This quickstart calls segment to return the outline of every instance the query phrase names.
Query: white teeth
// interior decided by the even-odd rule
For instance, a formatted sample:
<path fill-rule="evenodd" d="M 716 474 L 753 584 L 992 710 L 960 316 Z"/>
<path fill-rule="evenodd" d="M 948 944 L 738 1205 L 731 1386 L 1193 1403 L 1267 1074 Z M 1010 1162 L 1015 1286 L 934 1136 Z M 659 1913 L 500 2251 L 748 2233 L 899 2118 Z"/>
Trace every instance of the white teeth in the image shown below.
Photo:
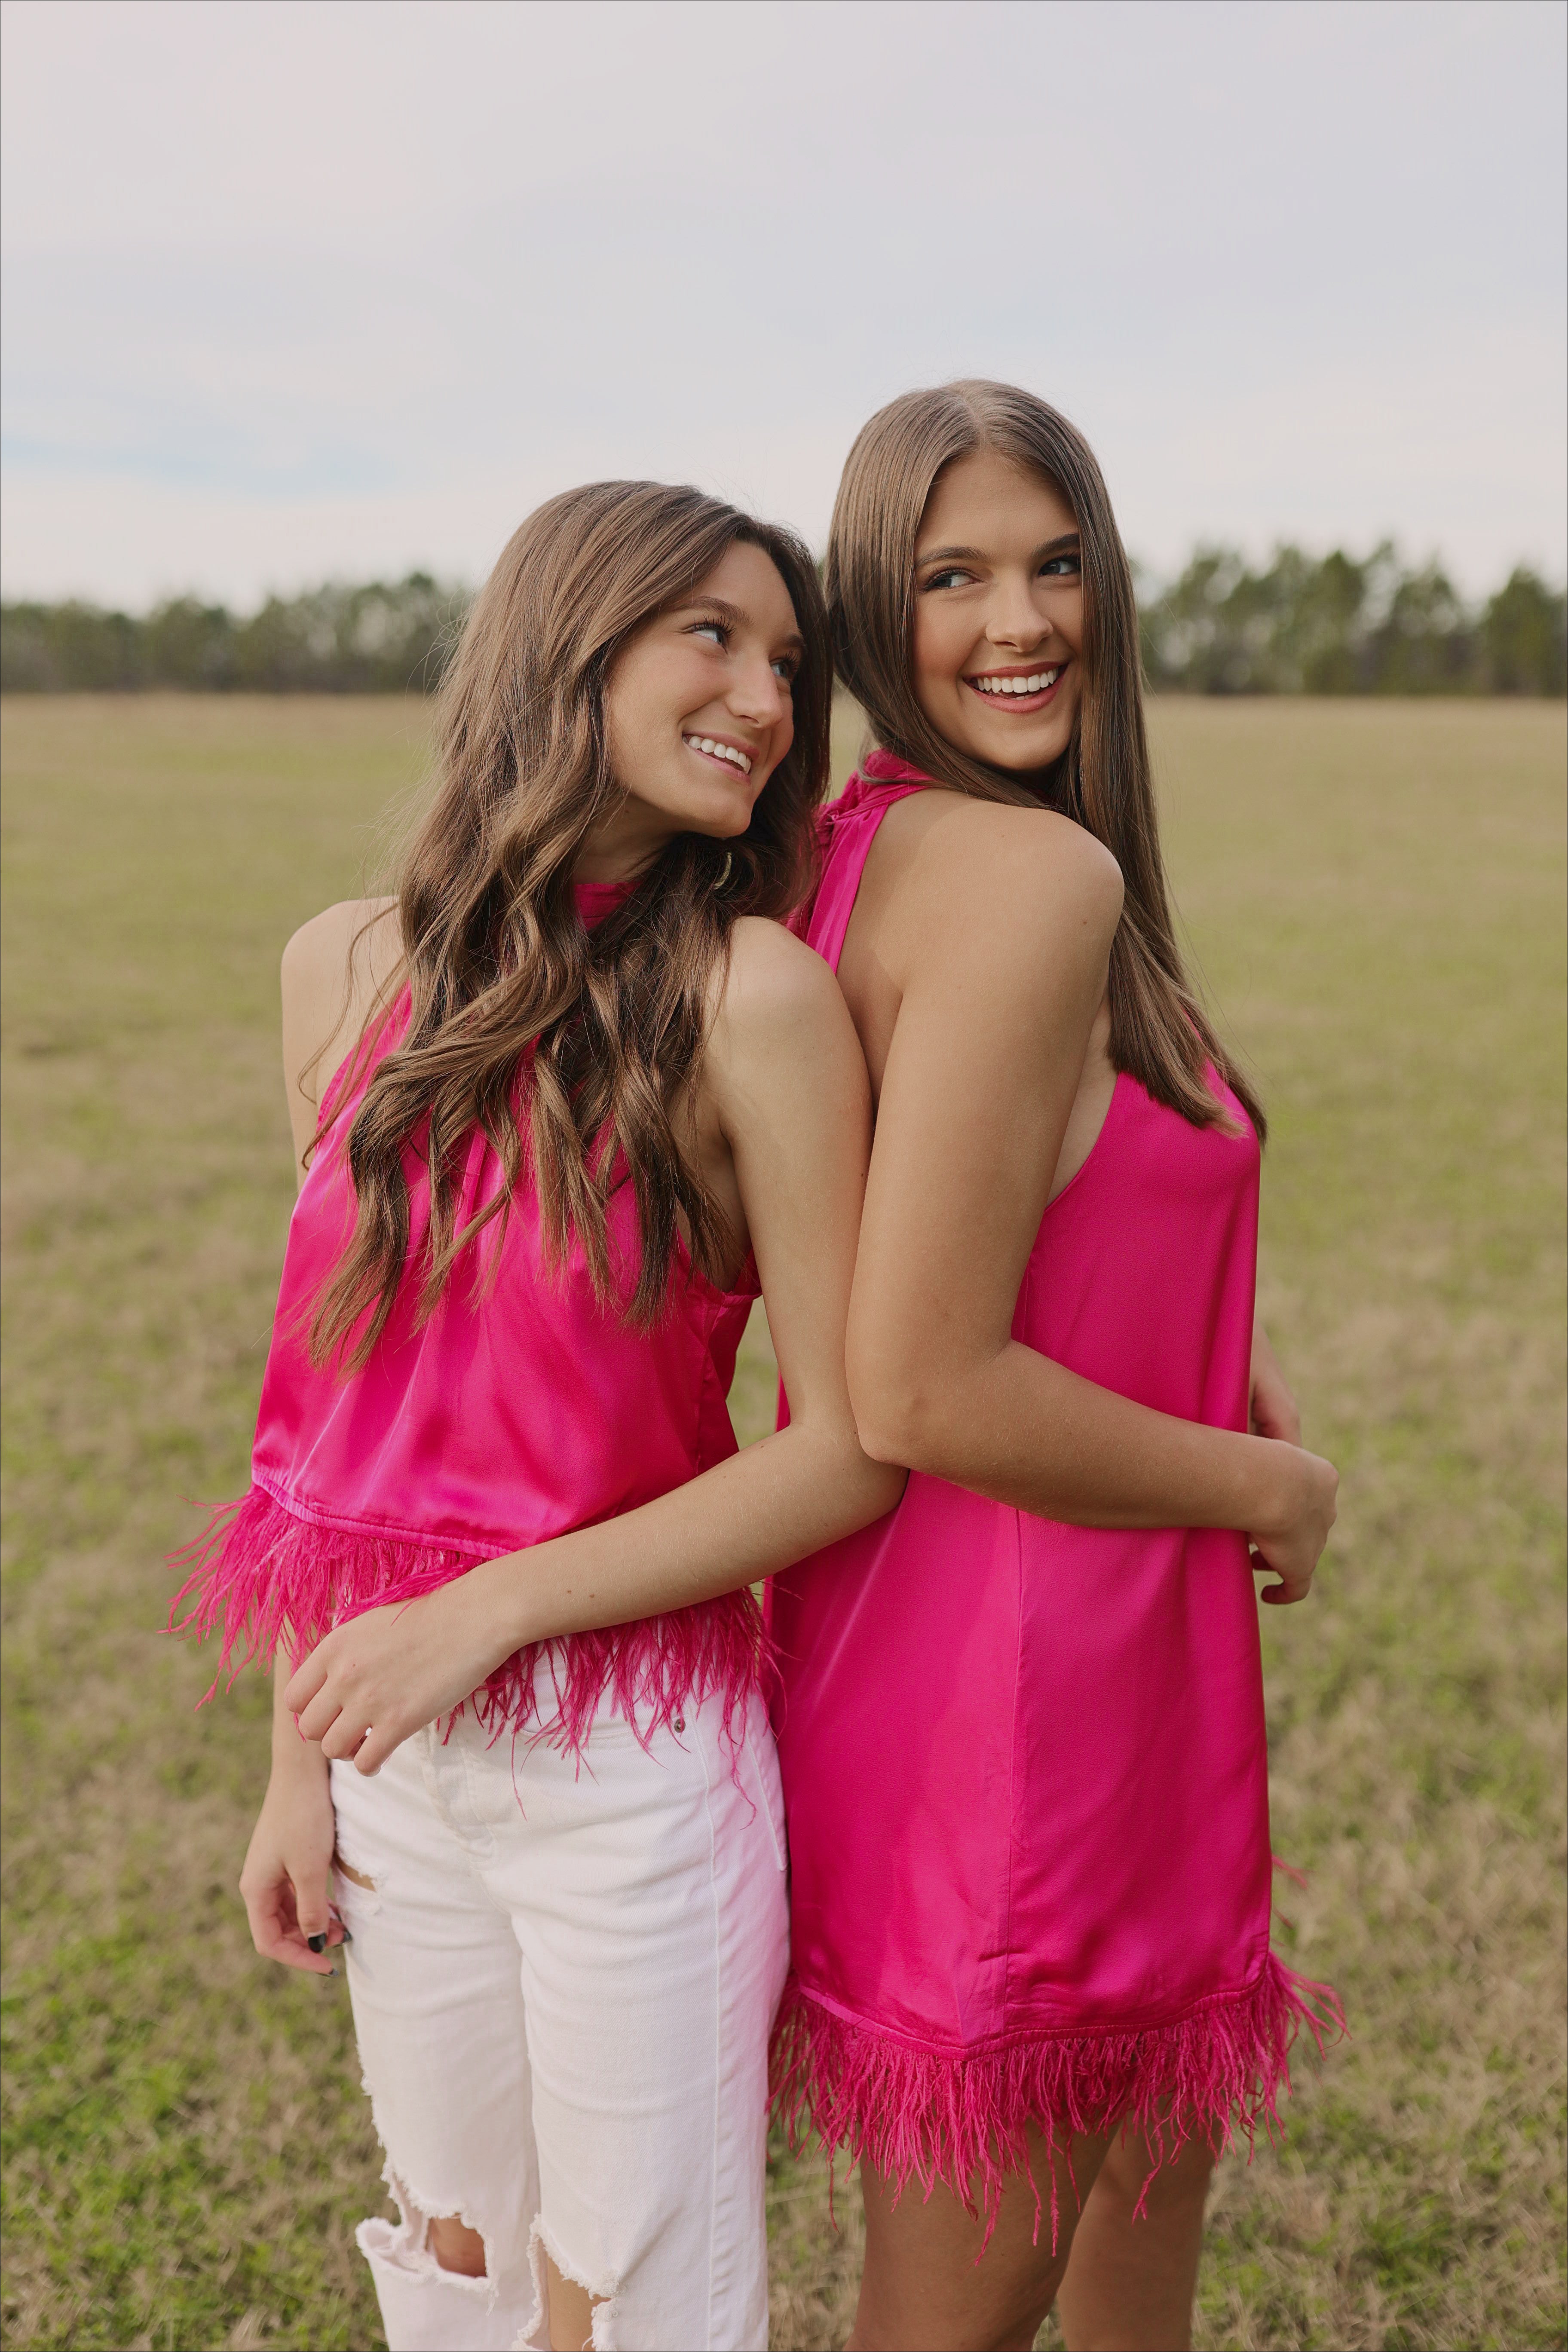
<path fill-rule="evenodd" d="M 981 677 L 973 681 L 982 692 L 995 695 L 1028 695 L 1043 691 L 1054 684 L 1059 673 L 1058 668 L 1050 668 L 1026 677 Z"/>
<path fill-rule="evenodd" d="M 744 774 L 749 775 L 752 765 L 751 759 L 737 748 L 712 739 L 686 736 L 684 740 L 694 749 L 711 756 L 720 758 L 735 766 Z"/>

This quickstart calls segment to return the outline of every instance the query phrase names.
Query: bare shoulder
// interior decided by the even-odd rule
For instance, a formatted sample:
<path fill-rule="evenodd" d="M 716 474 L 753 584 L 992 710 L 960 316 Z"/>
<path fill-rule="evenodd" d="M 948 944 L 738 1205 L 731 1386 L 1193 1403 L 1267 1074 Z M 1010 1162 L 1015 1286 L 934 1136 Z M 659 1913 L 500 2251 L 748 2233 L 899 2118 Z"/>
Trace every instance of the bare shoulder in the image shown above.
<path fill-rule="evenodd" d="M 1044 881 L 1121 901 L 1121 872 L 1111 852 L 1076 821 L 1053 810 L 984 802 L 955 792 L 931 791 L 907 800 L 889 811 L 879 832 L 887 833 L 903 819 L 905 857 L 911 877 L 927 886 L 937 880 L 974 879 L 1006 887 L 1036 888 Z"/>
<path fill-rule="evenodd" d="M 822 957 L 782 925 L 762 917 L 742 917 L 733 928 L 728 970 L 723 982 L 721 1014 L 727 1024 L 748 1031 L 802 1022 L 812 1024 L 835 1017 L 844 1003 L 836 979 Z"/>
<path fill-rule="evenodd" d="M 1109 849 L 1084 828 L 1058 812 L 982 802 L 954 792 L 929 791 L 898 803 L 883 821 L 867 873 L 888 927 L 926 954 L 946 936 L 994 941 L 999 953 L 1012 952 L 1024 940 L 1059 938 L 1064 922 L 1109 943 L 1122 912 L 1123 885 L 1120 866 Z"/>
<path fill-rule="evenodd" d="M 850 1013 L 833 971 L 817 953 L 775 921 L 742 917 L 733 927 L 729 958 L 704 1056 L 701 1094 L 731 1140 L 766 1134 L 776 1146 L 805 1150 L 828 1128 L 859 1134 L 869 1119 L 869 1092 L 865 1060 Z"/>
<path fill-rule="evenodd" d="M 285 998 L 311 995 L 323 987 L 342 989 L 350 977 L 351 960 L 372 977 L 372 985 L 395 965 L 399 950 L 395 898 L 379 898 L 337 902 L 306 922 L 291 935 L 283 950 L 281 968 Z"/>
<path fill-rule="evenodd" d="M 706 1059 L 710 1077 L 722 1098 L 750 1094 L 759 1081 L 772 1087 L 814 1076 L 826 1087 L 833 1071 L 863 1084 L 865 1066 L 852 1020 L 834 973 L 818 954 L 778 923 L 762 918 L 742 918 L 734 925 L 727 970 L 721 982 Z"/>
<path fill-rule="evenodd" d="M 284 949 L 280 971 L 284 1062 L 297 1139 L 308 1140 L 323 1087 L 360 1034 L 379 995 L 396 969 L 402 949 L 395 899 L 389 898 L 338 902 L 295 931 Z"/>

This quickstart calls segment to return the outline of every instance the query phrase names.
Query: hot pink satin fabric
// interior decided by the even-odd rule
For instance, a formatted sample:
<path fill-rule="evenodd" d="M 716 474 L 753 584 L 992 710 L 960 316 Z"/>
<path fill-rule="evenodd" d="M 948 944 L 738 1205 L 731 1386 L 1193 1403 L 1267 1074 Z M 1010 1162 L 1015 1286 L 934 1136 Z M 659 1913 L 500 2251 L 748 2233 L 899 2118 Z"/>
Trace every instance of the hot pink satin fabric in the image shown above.
<path fill-rule="evenodd" d="M 1153 2122 L 1179 2095 L 1194 2128 L 1270 2114 L 1300 1999 L 1269 1952 L 1270 1864 L 1266 1743 L 1257 1610 L 1246 1538 L 1222 1530 L 1098 1531 L 1058 1524 L 917 1474 L 893 1515 L 773 1580 L 768 1612 L 783 1682 L 776 1714 L 791 1842 L 793 1970 L 775 2051 L 776 2090 L 785 2111 L 894 2175 L 994 2190 L 1032 2120 L 1062 2134 L 1128 2111 Z M 1045 1213 L 1017 1300 L 1013 1337 L 1091 1381 L 1164 1412 L 1232 1430 L 1247 1429 L 1260 1154 L 1246 1113 L 1215 1079 L 1238 1132 L 1194 1129 L 1123 1074 L 1089 1161 Z M 805 936 L 836 967 L 874 832 L 890 805 L 926 781 L 884 753 L 825 815 L 826 864 Z"/>
<path fill-rule="evenodd" d="M 538 1198 L 525 1176 L 509 1209 L 464 1256 L 429 1319 L 416 1326 L 414 1281 L 405 1276 L 389 1325 L 364 1368 L 347 1378 L 310 1361 L 306 1342 L 312 1307 L 352 1230 L 354 1201 L 343 1158 L 347 1136 L 374 1068 L 405 1033 L 410 1007 L 405 992 L 358 1066 L 345 1066 L 322 1104 L 332 1116 L 293 1210 L 258 1420 L 249 1496 L 199 1547 L 186 1593 L 197 1631 L 224 1625 L 226 1658 L 240 1645 L 265 1657 L 282 1634 L 296 1653 L 346 1615 L 438 1585 L 474 1563 L 636 1509 L 736 1451 L 726 1400 L 755 1284 L 721 1293 L 679 1256 L 666 1317 L 651 1330 L 636 1330 L 595 1297 L 583 1249 L 574 1244 L 558 1270 L 546 1262 Z M 581 1728 L 606 1682 L 627 1699 L 674 1707 L 699 1685 L 754 1685 L 760 1629 L 749 1593 L 552 1648 L 569 1730 Z M 477 1131 L 468 1145 L 458 1213 L 461 1226 L 492 1199 L 501 1180 L 495 1152 Z M 640 1247 L 632 1188 L 622 1185 L 609 1204 L 611 1246 L 630 1296 Z M 504 1717 L 521 1720 L 534 1704 L 531 1653 L 492 1675 L 489 1697 Z M 417 1264 L 428 1221 L 428 1181 L 415 1151 L 407 1154 L 412 1262 Z M 625 894 L 609 886 L 580 887 L 579 908 L 591 923 Z"/>
<path fill-rule="evenodd" d="M 416 1329 L 414 1285 L 405 1282 L 385 1335 L 363 1371 L 344 1381 L 309 1360 L 300 1324 L 339 1257 L 353 1219 L 342 1149 L 371 1070 L 353 1087 L 308 1175 L 292 1219 L 253 1454 L 253 1480 L 294 1508 L 489 1557 L 637 1508 L 736 1451 L 726 1400 L 753 1290 L 726 1296 L 683 1268 L 666 1319 L 647 1332 L 634 1328 L 595 1297 L 583 1250 L 574 1244 L 558 1275 L 547 1267 L 538 1200 L 531 1182 L 519 1186 L 503 1230 L 493 1224 L 463 1262 L 427 1323 Z M 458 1213 L 460 1225 L 479 1212 L 499 1189 L 500 1161 L 478 1132 L 468 1144 Z M 611 1197 L 611 1244 L 623 1266 L 634 1272 L 638 1259 L 635 1202 L 628 1184 Z M 417 1260 L 428 1221 L 427 1182 L 410 1153 L 411 1254 Z M 405 996 L 373 1056 L 378 1062 L 407 1024 Z"/>

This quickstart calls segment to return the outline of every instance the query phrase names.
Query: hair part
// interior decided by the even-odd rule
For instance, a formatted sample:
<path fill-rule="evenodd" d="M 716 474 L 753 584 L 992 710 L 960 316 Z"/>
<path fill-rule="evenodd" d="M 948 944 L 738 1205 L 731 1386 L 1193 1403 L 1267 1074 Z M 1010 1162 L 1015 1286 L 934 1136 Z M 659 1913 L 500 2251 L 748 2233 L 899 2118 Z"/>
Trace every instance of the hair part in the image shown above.
<path fill-rule="evenodd" d="M 1226 1112 L 1205 1080 L 1209 1061 L 1245 1107 L 1261 1141 L 1267 1123 L 1257 1091 L 1221 1045 L 1187 976 L 1177 940 L 1162 854 L 1144 719 L 1140 633 L 1131 572 L 1100 467 L 1082 435 L 1060 414 L 1024 389 L 982 379 L 903 394 L 875 415 L 859 433 L 847 461 L 832 519 L 824 575 L 837 674 L 866 711 L 877 742 L 939 782 L 983 800 L 1058 809 L 1108 846 L 1122 870 L 1126 898 L 1110 960 L 1110 1061 L 1196 1127 L 1225 1124 Z M 913 673 L 915 557 L 921 524 L 937 479 L 956 461 L 984 448 L 1048 481 L 1072 509 L 1080 538 L 1085 622 L 1079 714 L 1068 751 L 1042 776 L 1026 779 L 969 757 L 938 731 L 918 703 Z"/>
<path fill-rule="evenodd" d="M 665 1311 L 682 1215 L 696 1265 L 718 1278 L 729 1238 L 721 1210 L 679 1140 L 679 1108 L 696 1076 L 734 921 L 743 914 L 784 918 L 811 885 L 814 810 L 826 788 L 832 679 L 825 610 L 813 559 L 795 536 L 689 487 L 612 480 L 568 491 L 540 507 L 515 532 L 475 602 L 435 701 L 434 797 L 404 856 L 396 890 L 404 959 L 359 1042 L 368 1053 L 392 992 L 406 983 L 413 1001 L 405 1035 L 376 1066 L 345 1138 L 357 1213 L 351 1238 L 318 1303 L 309 1341 L 313 1359 L 362 1366 L 386 1328 L 406 1271 L 412 1223 L 405 1153 L 416 1152 L 429 1178 L 429 1223 L 420 1253 L 416 1319 L 428 1318 L 464 1251 L 508 1205 L 528 1163 L 552 1263 L 580 1244 L 597 1295 L 645 1327 Z M 604 692 L 617 656 L 646 622 L 695 593 L 734 542 L 754 544 L 773 561 L 788 591 L 805 647 L 793 688 L 795 740 L 756 801 L 746 833 L 727 842 L 688 831 L 671 840 L 620 906 L 588 931 L 574 900 L 573 868 L 590 834 L 613 813 L 621 789 L 608 761 Z M 497 1156 L 502 1180 L 481 1212 L 458 1227 L 463 1163 L 476 1130 Z M 608 1201 L 621 1182 L 633 1186 L 641 1245 L 636 1275 L 611 1261 Z"/>

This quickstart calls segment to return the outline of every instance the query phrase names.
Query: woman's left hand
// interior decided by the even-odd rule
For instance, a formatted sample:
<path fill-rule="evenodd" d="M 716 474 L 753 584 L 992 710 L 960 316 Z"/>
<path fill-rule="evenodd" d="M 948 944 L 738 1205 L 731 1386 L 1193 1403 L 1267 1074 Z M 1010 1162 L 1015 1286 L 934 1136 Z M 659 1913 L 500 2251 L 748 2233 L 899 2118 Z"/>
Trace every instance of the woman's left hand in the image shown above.
<path fill-rule="evenodd" d="M 432 1592 L 411 1601 L 374 1608 L 333 1630 L 300 1662 L 283 1697 L 303 1737 L 319 1744 L 324 1757 L 353 1761 L 359 1771 L 371 1776 L 404 1739 L 457 1708 L 517 1644 L 511 1640 L 498 1647 L 499 1613 L 486 1563 Z"/>

